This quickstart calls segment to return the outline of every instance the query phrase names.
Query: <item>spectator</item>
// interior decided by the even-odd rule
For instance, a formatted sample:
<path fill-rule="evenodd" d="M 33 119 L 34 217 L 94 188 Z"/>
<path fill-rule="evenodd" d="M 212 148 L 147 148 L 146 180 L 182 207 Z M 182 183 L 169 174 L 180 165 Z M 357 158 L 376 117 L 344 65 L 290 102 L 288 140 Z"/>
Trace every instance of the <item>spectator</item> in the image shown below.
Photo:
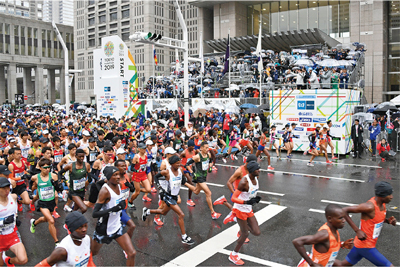
<path fill-rule="evenodd" d="M 321 84 L 323 89 L 330 89 L 331 87 L 331 77 L 332 73 L 326 66 L 323 71 L 322 69 L 320 72 Z"/>
<path fill-rule="evenodd" d="M 309 80 L 311 89 L 320 89 L 320 86 L 318 78 L 315 71 L 314 71 L 310 68 L 309 72 L 310 76 Z"/>
<path fill-rule="evenodd" d="M 304 74 L 301 70 L 297 70 L 296 79 L 296 83 L 297 89 L 303 89 L 304 87 Z"/>
<path fill-rule="evenodd" d="M 342 69 L 344 70 L 341 70 L 341 73 L 339 77 L 340 81 L 340 88 L 342 89 L 346 89 L 348 88 L 348 84 L 349 76 L 346 69 Z"/>
<path fill-rule="evenodd" d="M 387 143 L 385 138 L 383 138 L 379 143 L 377 147 L 378 152 L 381 157 L 382 162 L 383 162 L 391 158 L 390 153 L 389 155 L 390 147 L 388 143 Z"/>
<path fill-rule="evenodd" d="M 331 88 L 334 89 L 338 89 L 339 76 L 335 68 L 334 70 L 333 68 L 332 73 L 331 80 L 332 84 Z"/>
<path fill-rule="evenodd" d="M 362 132 L 363 134 L 363 129 L 361 125 L 359 124 L 359 120 L 357 119 L 355 119 L 355 121 L 351 129 L 351 138 L 353 141 L 354 149 L 354 153 L 353 158 L 356 158 L 357 156 L 361 159 L 362 146 L 361 145 L 363 141 Z"/>
<path fill-rule="evenodd" d="M 381 128 L 379 124 L 378 124 L 376 120 L 374 120 L 372 125 L 369 128 L 370 134 L 370 138 L 372 150 L 372 156 L 375 157 L 376 155 L 376 139 L 380 132 L 381 132 Z"/>

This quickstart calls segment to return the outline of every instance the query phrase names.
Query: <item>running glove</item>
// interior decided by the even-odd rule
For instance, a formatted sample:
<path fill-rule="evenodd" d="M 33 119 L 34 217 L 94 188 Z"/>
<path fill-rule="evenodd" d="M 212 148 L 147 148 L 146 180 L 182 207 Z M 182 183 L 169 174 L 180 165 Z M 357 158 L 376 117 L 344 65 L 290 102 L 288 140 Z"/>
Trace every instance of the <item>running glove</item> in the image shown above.
<path fill-rule="evenodd" d="M 135 187 L 132 185 L 133 184 L 128 181 L 127 181 L 123 184 L 126 186 L 130 189 L 130 192 L 135 192 Z"/>
<path fill-rule="evenodd" d="M 255 205 L 255 204 L 260 202 L 261 198 L 262 197 L 257 196 L 256 197 L 249 199 L 251 200 L 245 201 L 245 204 L 251 205 Z"/>

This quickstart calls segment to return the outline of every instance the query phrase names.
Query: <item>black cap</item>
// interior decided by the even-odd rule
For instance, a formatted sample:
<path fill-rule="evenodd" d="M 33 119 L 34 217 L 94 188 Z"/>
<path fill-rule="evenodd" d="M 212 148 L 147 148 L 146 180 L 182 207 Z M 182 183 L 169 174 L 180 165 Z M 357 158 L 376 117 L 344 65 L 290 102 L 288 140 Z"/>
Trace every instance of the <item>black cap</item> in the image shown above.
<path fill-rule="evenodd" d="M 125 130 L 121 127 L 119 127 L 118 126 L 117 131 L 123 131 Z"/>
<path fill-rule="evenodd" d="M 0 174 L 8 175 L 11 174 L 11 173 L 8 168 L 8 167 L 4 165 L 0 165 Z"/>
<path fill-rule="evenodd" d="M 375 184 L 375 195 L 379 197 L 385 197 L 391 195 L 393 192 L 393 188 L 390 183 L 389 183 L 385 181 L 381 181 Z"/>
<path fill-rule="evenodd" d="M 253 154 L 252 154 L 248 156 L 246 160 L 247 163 L 248 161 L 248 163 L 253 161 L 257 161 L 257 157 Z"/>
<path fill-rule="evenodd" d="M 6 138 L 7 137 L 7 133 L 6 132 L 2 132 L 0 135 L 2 138 Z"/>
<path fill-rule="evenodd" d="M 103 171 L 104 174 L 108 180 L 110 179 L 115 172 L 119 171 L 119 169 L 113 166 L 106 166 Z"/>
<path fill-rule="evenodd" d="M 96 142 L 95 138 L 91 137 L 90 139 L 89 137 L 89 143 Z"/>
<path fill-rule="evenodd" d="M 142 149 L 146 149 L 146 145 L 143 143 L 139 143 L 138 148 Z"/>
<path fill-rule="evenodd" d="M 247 167 L 247 168 L 250 174 L 251 173 L 252 173 L 257 170 L 260 169 L 260 165 L 256 162 L 254 161 L 250 161 L 252 162 L 248 162 Z"/>
<path fill-rule="evenodd" d="M 44 137 L 40 138 L 40 140 L 41 143 L 46 143 L 50 141 L 48 140 L 50 139 Z"/>
<path fill-rule="evenodd" d="M 66 218 L 65 223 L 70 233 L 72 233 L 73 232 L 86 223 L 88 223 L 87 219 L 85 218 L 83 214 L 77 211 L 73 211 L 72 213 L 68 214 Z"/>
<path fill-rule="evenodd" d="M 0 177 L 0 188 L 4 188 L 5 187 L 10 186 L 11 183 L 10 182 L 7 178 L 3 177 Z"/>

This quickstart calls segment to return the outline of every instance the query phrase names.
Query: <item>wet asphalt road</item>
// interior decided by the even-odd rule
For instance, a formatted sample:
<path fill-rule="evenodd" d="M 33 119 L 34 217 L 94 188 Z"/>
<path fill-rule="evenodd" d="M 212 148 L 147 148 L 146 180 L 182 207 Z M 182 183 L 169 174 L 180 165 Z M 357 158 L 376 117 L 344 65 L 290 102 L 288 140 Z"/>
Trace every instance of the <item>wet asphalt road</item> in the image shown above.
<path fill-rule="evenodd" d="M 245 266 L 273 265 L 275 263 L 294 267 L 300 261 L 300 257 L 291 242 L 294 238 L 304 235 L 314 234 L 325 221 L 324 214 L 319 213 L 330 202 L 334 201 L 346 204 L 358 204 L 366 201 L 374 195 L 374 184 L 379 181 L 388 181 L 394 186 L 394 199 L 388 206 L 388 217 L 394 215 L 400 222 L 399 205 L 400 156 L 397 156 L 396 161 L 383 163 L 378 159 L 365 158 L 361 159 L 344 158 L 331 165 L 326 165 L 322 158 L 317 158 L 314 168 L 306 166 L 309 157 L 299 153 L 295 153 L 292 161 L 272 159 L 272 166 L 275 167 L 275 172 L 262 171 L 260 177 L 260 190 L 265 191 L 259 195 L 264 203 L 260 203 L 253 208 L 258 217 L 272 216 L 260 225 L 261 235 L 256 237 L 250 235 L 250 243 L 243 246 L 241 253 L 255 258 L 245 259 Z M 219 220 L 212 220 L 203 193 L 193 197 L 196 207 L 189 207 L 185 204 L 187 199 L 187 190 L 181 190 L 182 204 L 180 205 L 185 215 L 185 224 L 187 233 L 196 243 L 192 248 L 181 243 L 177 217 L 172 211 L 163 218 L 166 225 L 157 228 L 151 217 L 144 223 L 140 218 L 143 205 L 149 208 L 156 208 L 158 199 L 156 194 L 151 195 L 153 202 L 144 204 L 139 197 L 135 202 L 137 210 L 128 212 L 137 226 L 132 241 L 137 251 L 136 265 L 149 266 L 160 266 L 170 262 L 184 266 L 190 266 L 198 262 L 202 266 L 234 266 L 228 260 L 226 253 L 233 250 L 236 241 L 232 237 L 236 231 L 237 224 L 223 225 L 223 219 L 229 212 L 225 206 L 216 206 L 215 210 L 223 215 Z M 28 265 L 35 265 L 50 254 L 55 247 L 46 224 L 37 226 L 35 235 L 29 232 L 29 220 L 40 216 L 40 212 L 29 212 L 25 206 L 23 213 L 18 214 L 22 222 L 19 230 L 29 258 Z M 385 224 L 376 247 L 396 266 L 400 266 L 399 243 L 400 225 L 394 226 Z M 213 201 L 222 195 L 229 197 L 230 193 L 225 183 L 241 161 L 235 162 L 228 160 L 228 163 L 217 166 L 219 170 L 210 174 L 208 179 Z M 108 245 L 104 245 L 94 260 L 97 266 L 120 266 L 125 265 L 124 253 L 115 241 Z M 59 202 L 60 219 L 56 219 L 57 234 L 60 240 L 68 233 L 62 228 L 66 214 L 62 209 L 65 202 Z M 342 240 L 353 238 L 355 234 L 347 224 L 340 232 Z M 89 222 L 89 236 L 93 234 L 95 224 L 91 208 L 85 215 Z M 349 250 L 341 250 L 337 259 L 344 259 Z M 361 260 L 357 266 L 373 266 L 369 261 Z M 268 169 L 266 160 L 260 162 L 262 169 Z M 353 220 L 359 225 L 360 215 L 353 215 Z M 203 252 L 208 249 L 208 254 Z"/>

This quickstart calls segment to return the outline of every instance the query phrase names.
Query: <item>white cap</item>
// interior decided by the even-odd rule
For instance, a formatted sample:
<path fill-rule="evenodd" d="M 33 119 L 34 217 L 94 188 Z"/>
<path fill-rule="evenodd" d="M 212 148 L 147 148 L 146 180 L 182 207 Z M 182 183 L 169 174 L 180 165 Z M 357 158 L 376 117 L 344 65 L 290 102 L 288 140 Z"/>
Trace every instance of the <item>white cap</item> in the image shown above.
<path fill-rule="evenodd" d="M 49 131 L 48 130 L 44 130 L 43 133 L 44 135 L 49 134 Z"/>
<path fill-rule="evenodd" d="M 321 128 L 321 126 L 322 125 L 318 124 L 317 123 L 316 128 Z"/>
<path fill-rule="evenodd" d="M 171 147 L 167 147 L 165 151 L 165 154 L 174 154 L 177 152 Z"/>
<path fill-rule="evenodd" d="M 124 149 L 120 147 L 121 148 L 118 148 L 116 153 L 117 155 L 122 154 L 128 153 L 124 150 Z"/>
<path fill-rule="evenodd" d="M 146 143 L 146 145 L 153 145 L 153 142 L 151 140 L 147 140 Z"/>
<path fill-rule="evenodd" d="M 153 126 L 159 126 L 157 124 L 153 122 L 152 125 Z"/>
<path fill-rule="evenodd" d="M 325 128 L 329 129 L 329 127 L 326 123 L 325 125 L 324 123 L 323 128 Z"/>
<path fill-rule="evenodd" d="M 254 123 L 255 127 L 256 125 L 260 125 L 258 121 L 255 121 Z"/>
<path fill-rule="evenodd" d="M 85 129 L 82 133 L 83 136 L 90 136 L 90 133 L 86 130 Z"/>

